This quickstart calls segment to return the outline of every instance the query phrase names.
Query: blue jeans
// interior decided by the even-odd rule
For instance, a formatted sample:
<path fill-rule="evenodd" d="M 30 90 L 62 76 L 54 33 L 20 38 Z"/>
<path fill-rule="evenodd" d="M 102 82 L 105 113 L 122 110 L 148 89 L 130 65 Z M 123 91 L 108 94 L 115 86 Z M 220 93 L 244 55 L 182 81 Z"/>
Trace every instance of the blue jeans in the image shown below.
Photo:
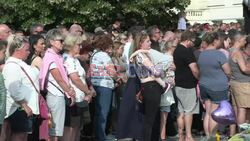
<path fill-rule="evenodd" d="M 113 89 L 99 86 L 94 86 L 94 88 L 97 94 L 95 104 L 95 131 L 96 139 L 99 141 L 105 141 L 106 139 L 106 135 L 105 131 L 108 114 L 110 110 L 112 99 L 112 90 Z"/>

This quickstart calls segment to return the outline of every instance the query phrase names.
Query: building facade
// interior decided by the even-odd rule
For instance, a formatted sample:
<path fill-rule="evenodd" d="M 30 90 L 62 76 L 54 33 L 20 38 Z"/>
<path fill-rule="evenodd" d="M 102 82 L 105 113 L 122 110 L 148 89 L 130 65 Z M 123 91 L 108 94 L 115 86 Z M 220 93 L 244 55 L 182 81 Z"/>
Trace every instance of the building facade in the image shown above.
<path fill-rule="evenodd" d="M 243 20 L 243 13 L 242 4 L 242 0 L 191 0 L 191 3 L 186 9 L 187 16 L 186 17 L 188 20 L 190 24 L 199 23 L 218 23 L 222 22 L 227 23 L 241 21 Z"/>

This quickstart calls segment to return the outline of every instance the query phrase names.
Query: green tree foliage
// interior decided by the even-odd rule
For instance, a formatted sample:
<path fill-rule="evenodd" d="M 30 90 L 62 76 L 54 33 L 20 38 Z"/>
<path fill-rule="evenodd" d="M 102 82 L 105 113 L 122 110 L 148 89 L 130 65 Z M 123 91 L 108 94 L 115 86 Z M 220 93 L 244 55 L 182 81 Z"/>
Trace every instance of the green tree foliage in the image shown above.
<path fill-rule="evenodd" d="M 190 2 L 190 0 L 0 0 L 0 23 L 8 23 L 12 25 L 17 28 L 27 29 L 31 24 L 36 23 L 42 23 L 47 25 L 54 26 L 60 24 L 64 24 L 79 23 L 88 29 L 92 30 L 97 26 L 101 26 L 105 27 L 112 23 L 117 17 L 117 15 L 122 15 L 125 25 L 130 25 L 135 23 L 149 25 L 156 24 L 161 26 L 165 26 L 169 27 L 176 23 L 177 19 L 177 11 L 183 11 Z"/>

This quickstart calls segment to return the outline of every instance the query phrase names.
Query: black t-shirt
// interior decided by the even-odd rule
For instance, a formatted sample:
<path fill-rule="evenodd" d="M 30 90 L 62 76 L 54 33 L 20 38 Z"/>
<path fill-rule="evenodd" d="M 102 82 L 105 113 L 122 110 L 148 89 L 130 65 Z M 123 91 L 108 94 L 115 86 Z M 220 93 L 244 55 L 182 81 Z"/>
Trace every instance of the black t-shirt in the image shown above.
<path fill-rule="evenodd" d="M 175 76 L 175 80 L 176 86 L 178 86 L 184 88 L 195 88 L 197 84 L 197 79 L 194 77 L 190 68 L 189 65 L 190 64 L 194 62 L 196 62 L 195 55 L 194 57 L 193 51 L 191 48 L 187 48 L 180 44 L 179 44 L 175 50 L 173 55 L 174 59 L 174 62 L 176 66 Z"/>

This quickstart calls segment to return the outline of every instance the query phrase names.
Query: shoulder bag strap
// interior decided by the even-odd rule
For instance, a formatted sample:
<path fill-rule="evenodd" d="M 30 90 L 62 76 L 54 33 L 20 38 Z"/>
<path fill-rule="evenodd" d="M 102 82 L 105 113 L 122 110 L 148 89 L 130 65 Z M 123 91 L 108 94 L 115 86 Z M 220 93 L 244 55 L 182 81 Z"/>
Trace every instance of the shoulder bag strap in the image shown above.
<path fill-rule="evenodd" d="M 41 95 L 37 88 L 36 87 L 34 83 L 28 74 L 22 66 L 17 63 L 13 61 L 11 61 L 7 63 L 14 63 L 18 65 L 19 67 L 20 65 L 20 67 L 25 74 L 28 78 L 32 84 L 38 94 Z"/>

